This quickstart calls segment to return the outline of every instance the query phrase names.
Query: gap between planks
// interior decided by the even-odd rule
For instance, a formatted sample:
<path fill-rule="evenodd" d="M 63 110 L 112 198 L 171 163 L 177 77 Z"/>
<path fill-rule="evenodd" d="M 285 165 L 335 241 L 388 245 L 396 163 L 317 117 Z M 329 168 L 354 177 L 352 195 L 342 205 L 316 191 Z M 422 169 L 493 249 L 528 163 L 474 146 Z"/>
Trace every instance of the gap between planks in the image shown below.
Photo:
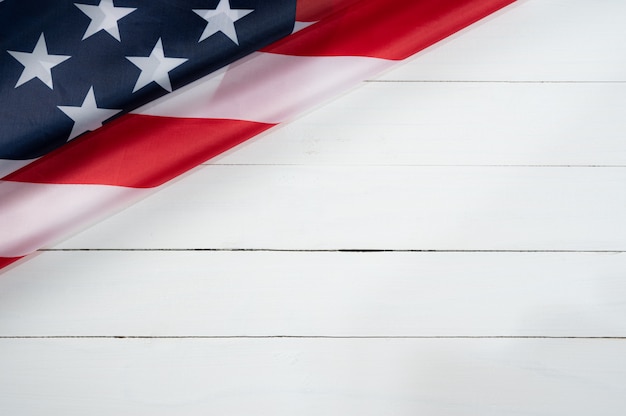
<path fill-rule="evenodd" d="M 551 250 L 514 250 L 496 249 L 470 250 L 462 250 L 458 249 L 454 250 L 422 249 L 282 249 L 260 248 L 119 248 L 48 248 L 37 250 L 40 252 L 84 252 L 88 251 L 93 252 L 184 252 L 188 251 L 203 252 L 270 252 L 299 253 L 562 253 L 615 254 L 625 253 L 626 251 L 622 250 L 561 250 L 557 249 Z"/>
<path fill-rule="evenodd" d="M 316 167 L 370 167 L 374 168 L 395 167 L 411 167 L 460 168 L 528 168 L 626 168 L 626 165 L 616 164 L 618 165 L 600 164 L 568 164 L 564 165 L 516 164 L 499 165 L 491 164 L 316 164 L 306 163 L 308 164 L 296 163 L 223 163 L 207 161 L 201 164 L 201 166 L 250 166 L 254 167 L 273 166 L 291 166 L 295 167 L 299 166 Z"/>
<path fill-rule="evenodd" d="M 389 80 L 381 79 L 379 80 L 376 79 L 372 80 L 365 80 L 364 83 L 481 83 L 486 84 L 490 83 L 497 84 L 621 84 L 626 83 L 626 81 L 610 80 Z"/>
<path fill-rule="evenodd" d="M 354 339 L 358 340 L 397 339 L 420 340 L 443 339 L 459 340 L 468 339 L 483 339 L 487 340 L 506 339 L 514 339 L 551 340 L 555 339 L 566 340 L 611 340 L 626 341 L 626 336 L 557 336 L 535 335 L 498 335 L 476 336 L 467 335 L 419 336 L 404 335 L 397 336 L 375 335 L 366 336 L 350 335 L 216 335 L 212 336 L 208 335 L 165 335 L 161 336 L 139 335 L 55 335 L 46 336 L 28 335 L 14 336 L 7 335 L 0 336 L 0 340 L 19 339 L 153 339 L 157 340 L 162 339 L 198 339 L 202 340 L 221 339 L 324 339 L 333 340 Z"/>

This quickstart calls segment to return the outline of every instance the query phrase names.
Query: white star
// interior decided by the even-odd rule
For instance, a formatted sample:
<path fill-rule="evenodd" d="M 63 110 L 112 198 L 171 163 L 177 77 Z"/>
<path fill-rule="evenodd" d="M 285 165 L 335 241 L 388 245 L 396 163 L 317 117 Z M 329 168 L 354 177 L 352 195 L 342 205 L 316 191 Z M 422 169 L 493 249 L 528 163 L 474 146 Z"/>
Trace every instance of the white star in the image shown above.
<path fill-rule="evenodd" d="M 97 6 L 74 3 L 79 9 L 91 19 L 91 21 L 82 39 L 83 40 L 102 30 L 107 32 L 117 40 L 121 42 L 118 24 L 119 20 L 136 10 L 136 8 L 119 7 L 115 7 L 112 0 L 101 0 Z"/>
<path fill-rule="evenodd" d="M 125 57 L 136 66 L 142 70 L 132 92 L 133 93 L 154 81 L 163 88 L 169 92 L 173 91 L 168 73 L 188 60 L 184 58 L 175 58 L 165 57 L 161 39 L 159 38 L 149 57 Z"/>
<path fill-rule="evenodd" d="M 106 109 L 98 108 L 95 99 L 93 88 L 91 86 L 83 102 L 80 107 L 72 106 L 58 106 L 59 109 L 65 113 L 68 117 L 72 119 L 75 123 L 69 136 L 68 141 L 87 131 L 92 131 L 102 126 L 103 122 L 121 111 L 116 109 Z"/>
<path fill-rule="evenodd" d="M 239 45 L 234 23 L 255 10 L 241 9 L 231 9 L 228 0 L 220 0 L 216 9 L 194 9 L 193 11 L 207 21 L 207 25 L 198 42 L 200 42 L 205 39 L 220 31 L 233 41 L 237 45 Z"/>
<path fill-rule="evenodd" d="M 51 89 L 53 89 L 53 85 L 51 69 L 57 65 L 70 58 L 70 56 L 56 55 L 49 55 L 47 51 L 47 47 L 43 33 L 42 33 L 34 49 L 31 53 L 12 51 L 6 51 L 24 66 L 22 73 L 15 86 L 16 88 L 34 78 L 38 78 Z"/>

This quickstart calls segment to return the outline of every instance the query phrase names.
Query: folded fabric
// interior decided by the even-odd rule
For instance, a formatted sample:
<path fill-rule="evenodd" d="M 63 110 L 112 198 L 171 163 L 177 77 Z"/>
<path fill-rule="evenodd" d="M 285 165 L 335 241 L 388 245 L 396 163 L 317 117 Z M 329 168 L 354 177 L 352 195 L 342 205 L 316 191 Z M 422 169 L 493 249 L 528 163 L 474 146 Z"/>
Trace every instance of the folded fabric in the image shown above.
<path fill-rule="evenodd" d="M 153 192 L 171 180 L 216 155 L 279 124 L 283 123 L 408 58 L 419 51 L 509 4 L 515 0 L 412 0 L 322 1 L 298 0 L 294 33 L 254 52 L 236 49 L 220 69 L 198 79 L 198 71 L 186 79 L 192 82 L 184 86 L 167 68 L 183 68 L 182 55 L 170 53 L 163 38 L 154 45 L 154 37 L 142 43 L 154 46 L 149 56 L 123 56 L 135 75 L 124 81 L 127 89 L 152 91 L 124 106 L 113 101 L 105 106 L 97 94 L 107 88 L 87 88 L 90 81 L 81 80 L 82 94 L 73 93 L 78 105 L 58 105 L 57 117 L 65 117 L 65 128 L 50 129 L 59 136 L 33 153 L 21 153 L 19 157 L 39 158 L 25 161 L 5 160 L 0 166 L 5 174 L 0 183 L 0 268 L 53 243 Z M 205 24 L 194 30 L 193 42 L 201 43 L 216 37 L 227 43 L 244 43 L 243 20 L 263 8 L 264 2 L 221 0 L 217 2 L 175 2 L 182 8 L 192 8 Z M 26 75 L 24 70 L 14 91 L 35 81 L 40 89 L 64 89 L 63 83 L 57 83 L 54 70 L 70 60 L 61 61 L 61 52 L 45 51 L 42 34 L 34 50 L 54 56 Z M 132 33 L 122 29 L 124 23 L 141 5 L 126 0 L 124 10 L 82 34 L 86 39 L 96 34 L 89 34 L 103 25 L 99 33 L 110 37 L 109 41 L 119 43 Z M 33 131 L 19 139 L 10 137 L 11 149 L 21 149 L 43 143 L 38 134 L 43 128 L 34 126 Z M 93 114 L 104 108 L 109 111 L 124 107 L 117 113 L 101 113 L 102 120 L 81 121 L 80 110 L 88 107 Z M 269 30 L 273 37 L 280 37 L 287 26 L 292 31 L 295 22 L 282 22 L 287 12 L 275 10 L 280 29 Z M 7 49 L 7 57 L 26 68 L 33 65 L 23 53 Z M 99 7 L 119 9 L 112 1 L 101 0 Z M 130 109 L 169 90 L 175 91 L 134 109 Z M 291 7 L 286 1 L 279 1 L 273 7 Z M 10 151 L 1 157 L 18 159 Z M 18 0 L 0 2 L 0 16 L 4 5 Z M 80 14 L 91 9 L 75 6 Z"/>

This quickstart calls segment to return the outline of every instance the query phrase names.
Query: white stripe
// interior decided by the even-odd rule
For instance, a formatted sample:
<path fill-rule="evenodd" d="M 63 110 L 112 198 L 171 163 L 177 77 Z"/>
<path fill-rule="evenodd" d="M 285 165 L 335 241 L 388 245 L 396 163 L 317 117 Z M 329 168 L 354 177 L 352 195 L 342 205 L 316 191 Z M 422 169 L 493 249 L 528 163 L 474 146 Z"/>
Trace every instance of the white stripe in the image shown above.
<path fill-rule="evenodd" d="M 2 235 L 0 242 L 0 257 L 20 257 L 31 253 L 97 221 L 107 215 L 129 205 L 152 190 L 99 185 L 72 185 L 40 184 L 0 181 L 0 228 Z"/>
<path fill-rule="evenodd" d="M 221 83 L 229 67 L 225 67 L 190 84 L 145 105 L 133 111 L 136 114 L 152 115 L 156 116 L 185 118 L 189 117 L 196 118 L 206 118 L 203 114 L 203 109 L 211 100 Z"/>
<path fill-rule="evenodd" d="M 295 33 L 308 27 L 318 22 L 308 22 L 296 21 L 294 24 L 294 28 L 292 33 Z"/>
<path fill-rule="evenodd" d="M 135 111 L 139 114 L 172 117 L 217 118 L 243 120 L 270 123 L 277 123 L 289 120 L 306 111 L 353 87 L 369 77 L 395 65 L 396 61 L 365 57 L 305 57 L 282 55 L 257 52 L 234 64 L 221 77 L 209 76 L 186 86 L 177 91 Z"/>

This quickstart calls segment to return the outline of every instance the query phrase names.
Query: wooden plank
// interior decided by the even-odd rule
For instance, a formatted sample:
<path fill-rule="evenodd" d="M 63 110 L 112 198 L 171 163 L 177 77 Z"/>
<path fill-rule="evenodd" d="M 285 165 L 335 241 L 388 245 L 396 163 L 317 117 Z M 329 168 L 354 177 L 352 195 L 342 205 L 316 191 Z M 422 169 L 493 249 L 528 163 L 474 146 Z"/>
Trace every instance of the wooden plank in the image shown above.
<path fill-rule="evenodd" d="M 262 413 L 276 415 L 451 415 L 585 415 L 596 414 L 621 416 L 626 405 L 626 361 L 620 358 L 626 354 L 626 344 L 623 340 L 417 339 L 376 340 L 368 339 L 158 339 L 100 339 L 78 340 L 54 339 L 16 340 L 0 340 L 0 410 L 6 415 L 37 415 L 41 414 L 88 415 L 134 414 L 152 416 L 178 414 L 191 415 L 224 414 L 236 416 Z"/>
<path fill-rule="evenodd" d="M 626 82 L 626 49 L 623 41 L 626 11 L 626 3 L 619 0 L 592 2 L 584 0 L 524 0 L 517 3 L 417 55 L 413 61 L 384 76 L 388 80 L 462 80 L 489 81 L 596 81 Z"/>
<path fill-rule="evenodd" d="M 0 336 L 132 335 L 189 336 L 291 335 L 343 336 L 626 336 L 626 279 L 626 254 L 570 253 L 371 253 L 231 252 L 117 252 L 45 252 L 0 278 Z"/>
<path fill-rule="evenodd" d="M 526 84 L 492 83 L 370 83 L 298 120 L 276 129 L 212 161 L 221 164 L 280 164 L 403 165 L 612 165 L 626 166 L 626 84 L 558 84 L 550 83 Z"/>
<path fill-rule="evenodd" d="M 389 167 L 295 166 L 206 166 L 195 173 L 134 206 L 132 211 L 125 211 L 58 246 L 62 248 L 148 248 L 354 249 L 435 250 L 625 250 L 626 168 Z"/>

